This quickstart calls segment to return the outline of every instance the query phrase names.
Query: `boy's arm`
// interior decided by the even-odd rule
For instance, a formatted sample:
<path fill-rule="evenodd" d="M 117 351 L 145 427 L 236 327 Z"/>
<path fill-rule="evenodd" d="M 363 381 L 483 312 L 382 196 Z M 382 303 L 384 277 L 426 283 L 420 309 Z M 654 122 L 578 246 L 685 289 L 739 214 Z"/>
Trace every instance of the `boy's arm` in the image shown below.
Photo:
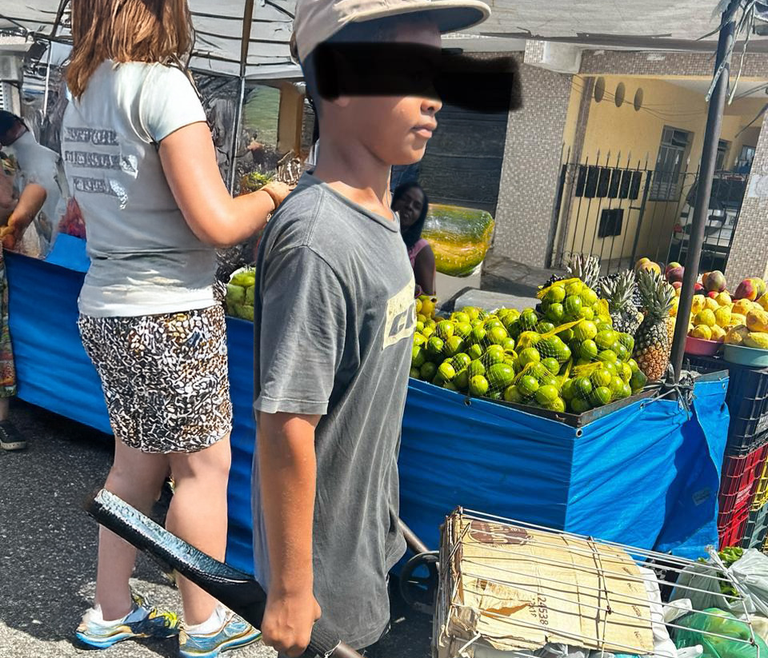
<path fill-rule="evenodd" d="M 266 643 L 288 656 L 300 656 L 309 642 L 313 623 L 320 617 L 320 608 L 313 594 L 312 534 L 316 485 L 315 430 L 320 417 L 280 413 L 272 414 L 260 413 L 257 426 L 259 431 L 258 450 L 261 494 L 270 558 L 270 583 L 267 605 L 261 630 Z"/>

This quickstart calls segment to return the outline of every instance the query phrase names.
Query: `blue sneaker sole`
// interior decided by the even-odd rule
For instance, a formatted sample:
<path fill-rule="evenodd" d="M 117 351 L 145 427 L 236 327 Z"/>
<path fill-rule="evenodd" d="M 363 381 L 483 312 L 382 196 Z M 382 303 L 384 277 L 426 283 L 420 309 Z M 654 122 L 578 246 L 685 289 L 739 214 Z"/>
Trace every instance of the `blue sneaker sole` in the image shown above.
<path fill-rule="evenodd" d="M 223 652 L 247 646 L 259 640 L 262 636 L 261 631 L 255 630 L 251 633 L 240 637 L 233 638 L 224 642 L 214 649 L 206 652 L 196 651 L 191 651 L 187 652 L 180 648 L 179 653 L 180 658 L 216 658 Z"/>
<path fill-rule="evenodd" d="M 125 632 L 101 639 L 95 638 L 76 631 L 75 635 L 78 641 L 87 648 L 98 649 L 105 649 L 110 647 L 119 642 L 131 639 L 145 639 L 151 637 L 157 639 L 168 639 L 177 636 L 177 632 L 170 633 L 166 636 L 162 636 L 154 634 L 142 633 Z"/>

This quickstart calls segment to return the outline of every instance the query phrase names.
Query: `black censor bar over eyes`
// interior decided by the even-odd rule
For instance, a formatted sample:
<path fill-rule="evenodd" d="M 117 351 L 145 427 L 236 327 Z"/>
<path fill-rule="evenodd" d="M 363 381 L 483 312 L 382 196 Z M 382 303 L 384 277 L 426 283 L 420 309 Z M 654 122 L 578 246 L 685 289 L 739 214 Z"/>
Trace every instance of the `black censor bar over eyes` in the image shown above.
<path fill-rule="evenodd" d="M 522 96 L 518 63 L 511 57 L 478 59 L 452 51 L 424 45 L 396 43 L 340 43 L 326 42 L 317 47 L 313 55 L 318 95 L 325 100 L 331 101 L 344 96 L 413 96 L 438 99 L 446 104 L 483 113 L 507 112 L 522 107 Z"/>

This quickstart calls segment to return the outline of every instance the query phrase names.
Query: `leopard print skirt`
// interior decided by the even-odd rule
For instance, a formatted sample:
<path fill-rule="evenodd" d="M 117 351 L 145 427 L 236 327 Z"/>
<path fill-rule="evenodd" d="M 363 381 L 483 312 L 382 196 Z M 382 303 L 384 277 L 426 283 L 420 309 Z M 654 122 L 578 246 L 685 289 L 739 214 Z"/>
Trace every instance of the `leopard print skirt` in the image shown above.
<path fill-rule="evenodd" d="M 208 447 L 226 436 L 232 428 L 232 408 L 229 392 L 226 329 L 223 307 L 216 305 L 205 309 L 169 314 L 132 317 L 96 317 L 81 315 L 78 324 L 84 347 L 100 377 L 112 428 L 116 437 L 130 447 L 149 453 L 192 453 Z"/>

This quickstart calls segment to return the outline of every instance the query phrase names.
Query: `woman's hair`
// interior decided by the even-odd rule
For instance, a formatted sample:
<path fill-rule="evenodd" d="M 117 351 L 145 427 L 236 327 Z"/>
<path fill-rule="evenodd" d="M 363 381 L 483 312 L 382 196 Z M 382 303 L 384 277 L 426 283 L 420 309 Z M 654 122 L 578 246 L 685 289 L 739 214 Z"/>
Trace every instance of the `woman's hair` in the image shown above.
<path fill-rule="evenodd" d="M 85 91 L 91 76 L 102 62 L 110 59 L 116 62 L 171 63 L 185 57 L 191 50 L 194 38 L 191 17 L 186 0 L 73 0 L 71 13 L 73 47 L 71 59 L 66 74 L 69 89 L 76 98 L 80 98 Z"/>
<path fill-rule="evenodd" d="M 402 233 L 403 240 L 409 249 L 420 239 L 423 228 L 428 212 L 429 203 L 428 198 L 424 190 L 418 182 L 411 181 L 402 184 L 398 186 L 393 194 L 391 206 L 394 208 L 399 200 L 411 189 L 419 189 L 423 196 L 423 205 L 421 213 L 415 223 L 408 229 Z"/>

